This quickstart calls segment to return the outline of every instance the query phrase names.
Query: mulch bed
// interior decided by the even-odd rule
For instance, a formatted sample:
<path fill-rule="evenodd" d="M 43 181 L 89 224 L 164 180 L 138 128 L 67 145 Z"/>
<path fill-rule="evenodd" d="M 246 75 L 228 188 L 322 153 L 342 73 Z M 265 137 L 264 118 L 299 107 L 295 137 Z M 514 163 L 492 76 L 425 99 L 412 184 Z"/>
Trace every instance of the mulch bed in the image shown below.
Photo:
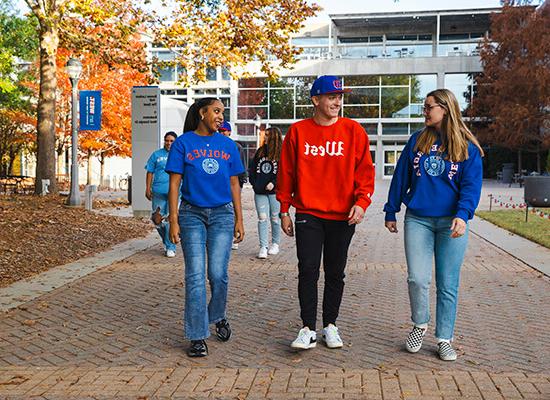
<path fill-rule="evenodd" d="M 105 250 L 114 245 L 133 238 L 146 236 L 153 228 L 149 222 L 136 219 L 110 216 L 87 211 L 82 208 L 72 208 L 64 205 L 65 197 L 53 195 L 44 197 L 34 196 L 12 195 L 8 196 L 0 196 L 0 287 L 47 270 Z M 113 207 L 119 204 L 108 204 Z"/>

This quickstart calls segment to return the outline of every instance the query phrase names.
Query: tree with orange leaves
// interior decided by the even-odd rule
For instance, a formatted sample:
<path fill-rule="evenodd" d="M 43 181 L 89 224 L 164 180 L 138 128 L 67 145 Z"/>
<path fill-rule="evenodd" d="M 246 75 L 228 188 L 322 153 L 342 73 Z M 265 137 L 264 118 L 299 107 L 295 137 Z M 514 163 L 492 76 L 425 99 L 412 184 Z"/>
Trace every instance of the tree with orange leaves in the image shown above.
<path fill-rule="evenodd" d="M 100 175 L 100 181 L 103 181 L 105 159 L 109 157 L 118 156 L 126 157 L 131 156 L 131 87 L 146 84 L 148 80 L 148 75 L 125 64 L 106 65 L 101 58 L 91 53 L 82 56 L 83 71 L 78 86 L 83 90 L 102 90 L 102 118 L 101 131 L 79 131 L 79 149 L 88 162 L 88 183 L 91 183 L 91 165 L 92 157 L 98 157 L 101 166 Z M 59 150 L 66 148 L 70 140 L 71 135 L 70 116 L 70 108 L 71 88 L 65 73 L 62 69 L 58 67 L 61 93 L 58 97 L 58 108 L 67 112 L 59 112 L 57 120 L 57 146 Z M 64 65 L 69 57 L 69 51 L 60 48 L 58 59 L 58 65 Z"/>

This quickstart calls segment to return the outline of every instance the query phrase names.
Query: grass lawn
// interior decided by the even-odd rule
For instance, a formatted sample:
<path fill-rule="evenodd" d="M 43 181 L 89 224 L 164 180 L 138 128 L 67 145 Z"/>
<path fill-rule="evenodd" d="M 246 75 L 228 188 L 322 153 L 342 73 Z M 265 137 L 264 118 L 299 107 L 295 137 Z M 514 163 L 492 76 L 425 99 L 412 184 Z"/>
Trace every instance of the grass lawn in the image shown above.
<path fill-rule="evenodd" d="M 550 248 L 550 219 L 541 217 L 530 212 L 527 224 L 525 221 L 525 210 L 499 210 L 495 211 L 477 211 L 476 215 L 496 225 L 548 248 Z M 546 208 L 542 211 L 549 213 L 550 209 Z"/>

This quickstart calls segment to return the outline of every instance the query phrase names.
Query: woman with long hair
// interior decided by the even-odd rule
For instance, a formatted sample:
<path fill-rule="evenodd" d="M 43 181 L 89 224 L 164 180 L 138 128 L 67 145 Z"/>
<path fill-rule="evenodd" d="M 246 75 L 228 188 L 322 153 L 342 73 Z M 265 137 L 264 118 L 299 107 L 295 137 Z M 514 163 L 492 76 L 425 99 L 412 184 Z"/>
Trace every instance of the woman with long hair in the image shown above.
<path fill-rule="evenodd" d="M 276 198 L 275 191 L 278 167 L 282 146 L 282 134 L 279 128 L 272 127 L 265 130 L 264 143 L 256 152 L 249 168 L 249 179 L 255 193 L 255 203 L 258 219 L 258 228 L 260 247 L 258 258 L 263 259 L 267 258 L 268 254 L 274 255 L 279 253 L 280 237 L 280 219 L 279 217 L 280 205 Z M 268 239 L 268 218 L 271 222 L 272 240 L 270 246 Z"/>
<path fill-rule="evenodd" d="M 228 341 L 231 335 L 231 329 L 226 314 L 228 283 L 228 266 L 233 238 L 239 243 L 244 237 L 240 188 L 238 177 L 244 170 L 237 147 L 233 141 L 217 132 L 224 120 L 223 115 L 224 107 L 220 100 L 213 98 L 203 98 L 195 102 L 188 111 L 184 127 L 184 133 L 172 145 L 165 171 L 170 173 L 169 203 L 170 237 L 175 244 L 181 240 L 185 267 L 185 300 L 184 323 L 185 335 L 191 342 L 187 354 L 191 357 L 202 357 L 209 354 L 205 340 L 210 336 L 209 325 L 214 323 L 217 337 L 222 341 Z M 207 305 L 206 275 L 210 284 L 211 298 Z M 178 193 L 181 184 L 182 201 L 178 211 Z"/>
<path fill-rule="evenodd" d="M 439 358 L 446 361 L 454 361 L 458 357 L 451 345 L 453 337 L 457 308 L 460 273 L 468 240 L 468 221 L 472 219 L 480 198 L 482 181 L 482 163 L 483 151 L 479 143 L 463 121 L 458 102 L 452 92 L 446 89 L 438 89 L 427 94 L 424 105 L 425 127 L 412 135 L 404 149 L 395 169 L 385 207 L 385 226 L 391 233 L 397 233 L 396 215 L 400 210 L 402 202 L 407 206 L 404 223 L 405 252 L 408 270 L 408 287 L 413 326 L 405 344 L 408 351 L 414 354 L 420 350 L 430 320 L 429 293 L 432 275 L 432 261 L 435 257 L 436 303 L 435 337 L 437 341 Z"/>

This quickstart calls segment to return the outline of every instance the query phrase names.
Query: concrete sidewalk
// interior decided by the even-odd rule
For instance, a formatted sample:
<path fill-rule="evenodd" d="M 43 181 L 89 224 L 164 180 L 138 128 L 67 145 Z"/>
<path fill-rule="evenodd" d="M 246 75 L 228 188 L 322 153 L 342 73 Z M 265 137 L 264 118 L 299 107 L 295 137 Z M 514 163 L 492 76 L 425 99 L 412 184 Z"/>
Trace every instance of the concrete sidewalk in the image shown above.
<path fill-rule="evenodd" d="M 550 279 L 481 237 L 472 234 L 463 270 L 455 342 L 460 358 L 454 363 L 442 362 L 436 356 L 432 325 L 421 352 L 413 355 L 406 352 L 403 344 L 410 327 L 402 233 L 393 236 L 383 228 L 382 208 L 388 182 L 381 182 L 365 222 L 359 228 L 351 247 L 343 302 L 338 323 L 345 343 L 344 349 L 330 350 L 321 345 L 306 352 L 292 352 L 288 345 L 300 327 L 296 292 L 297 278 L 295 250 L 292 240 L 283 238 L 282 253 L 262 261 L 255 258 L 257 251 L 256 222 L 251 190 L 244 191 L 247 238 L 231 259 L 228 315 L 234 331 L 234 337 L 225 344 L 209 338 L 210 356 L 204 359 L 190 359 L 185 356 L 186 343 L 182 334 L 183 287 L 181 251 L 175 260 L 163 258 L 160 243 L 39 297 L 0 316 L 0 398 L 18 399 L 147 398 L 300 399 L 304 398 L 327 399 L 550 399 L 550 312 Z"/>

